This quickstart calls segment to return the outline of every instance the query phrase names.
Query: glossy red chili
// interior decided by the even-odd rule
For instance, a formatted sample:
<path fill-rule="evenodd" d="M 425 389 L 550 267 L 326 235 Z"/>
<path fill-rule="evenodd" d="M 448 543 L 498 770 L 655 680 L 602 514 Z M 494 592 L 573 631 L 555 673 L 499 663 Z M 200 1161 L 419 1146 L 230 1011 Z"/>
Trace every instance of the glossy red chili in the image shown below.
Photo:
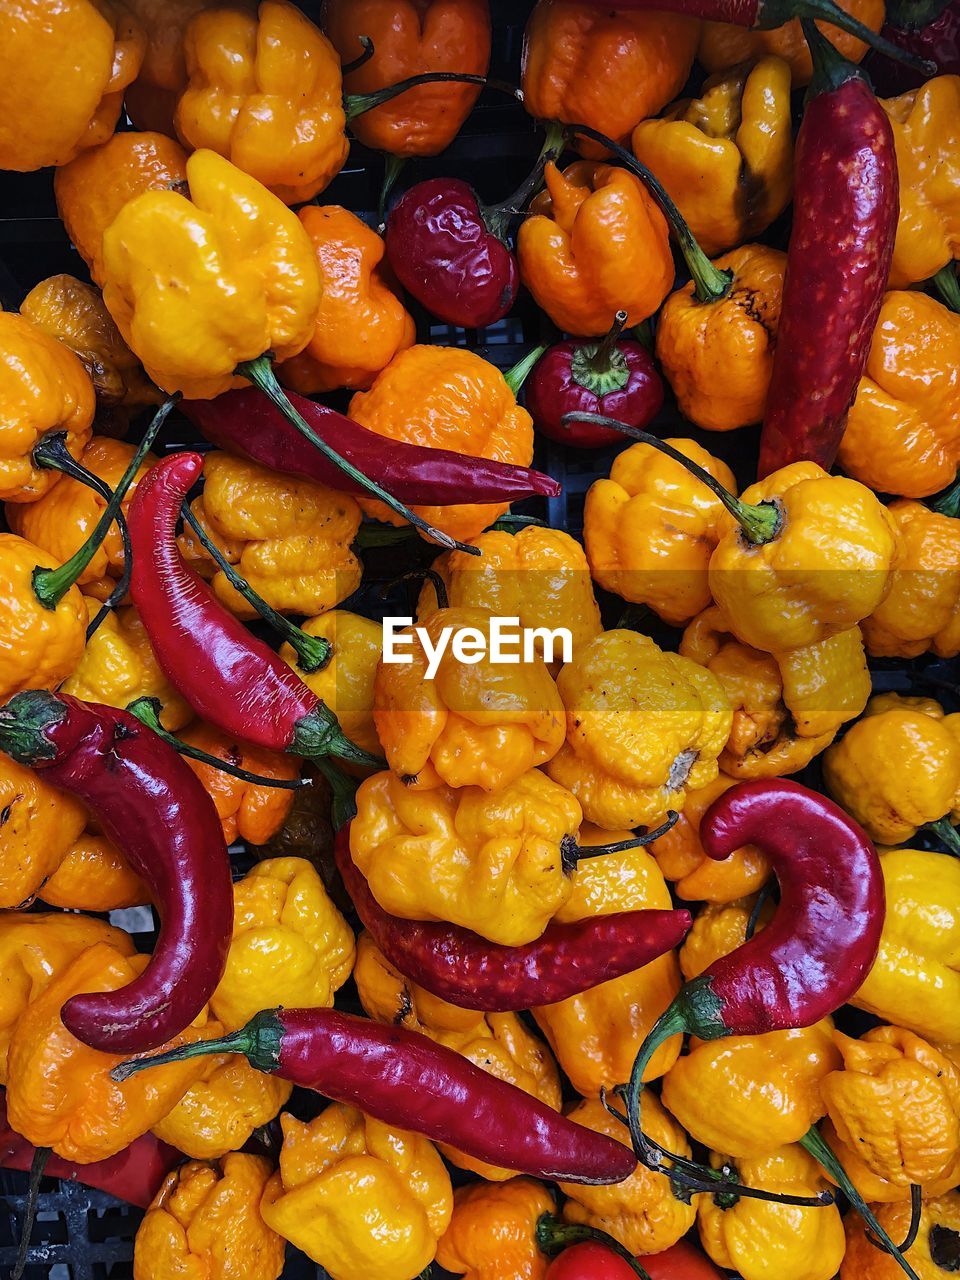
<path fill-rule="evenodd" d="M 652 1280 L 725 1280 L 723 1273 L 714 1266 L 703 1253 L 684 1240 L 669 1249 L 656 1255 L 644 1256 L 643 1265 Z"/>
<path fill-rule="evenodd" d="M 522 1090 L 488 1074 L 457 1053 L 415 1032 L 328 1009 L 280 1009 L 257 1014 L 244 1028 L 224 1038 L 184 1046 L 153 1058 L 133 1060 L 113 1070 L 115 1080 L 152 1065 L 210 1054 L 241 1053 L 260 1071 L 278 1074 L 296 1085 L 357 1108 L 389 1125 L 423 1134 L 432 1140 L 447 1143 L 477 1159 L 537 1177 L 593 1184 L 618 1182 L 629 1176 L 637 1162 L 627 1146 L 574 1123 Z"/>
<path fill-rule="evenodd" d="M 934 75 L 960 75 L 960 0 L 951 0 L 945 7 L 941 0 L 915 0 L 911 3 L 887 6 L 887 22 L 882 30 L 882 35 L 899 48 L 929 61 L 936 69 Z M 921 72 L 911 69 L 883 54 L 872 51 L 863 62 L 878 94 L 884 97 L 894 96 L 919 87 L 927 77 Z"/>
<path fill-rule="evenodd" d="M 864 370 L 889 274 L 898 220 L 898 180 L 894 138 L 889 118 L 876 99 L 862 70 L 844 60 L 811 22 L 803 21 L 815 70 L 796 146 L 794 207 L 776 351 L 762 430 L 758 473 L 760 478 L 794 461 L 811 460 L 829 470 L 833 464 L 845 429 L 847 414 Z"/>
<path fill-rule="evenodd" d="M 43 690 L 18 693 L 0 710 L 0 748 L 16 760 L 43 772 L 52 784 L 78 797 L 92 811 L 102 832 L 120 849 L 132 870 L 146 881 L 161 922 L 150 963 L 139 977 L 120 990 L 73 996 L 63 1007 L 62 1019 L 69 1032 L 93 1048 L 114 1053 L 138 1053 L 157 1047 L 185 1029 L 203 1009 L 221 979 L 232 934 L 233 898 L 230 862 L 215 805 L 191 769 L 169 745 L 127 712 Z"/>
<path fill-rule="evenodd" d="M 594 1242 L 584 1242 L 566 1249 L 553 1260 L 547 1270 L 544 1280 L 637 1280 L 638 1275 L 650 1275 L 646 1267 L 646 1258 L 643 1263 L 644 1271 L 640 1272 L 628 1262 L 605 1246 Z"/>

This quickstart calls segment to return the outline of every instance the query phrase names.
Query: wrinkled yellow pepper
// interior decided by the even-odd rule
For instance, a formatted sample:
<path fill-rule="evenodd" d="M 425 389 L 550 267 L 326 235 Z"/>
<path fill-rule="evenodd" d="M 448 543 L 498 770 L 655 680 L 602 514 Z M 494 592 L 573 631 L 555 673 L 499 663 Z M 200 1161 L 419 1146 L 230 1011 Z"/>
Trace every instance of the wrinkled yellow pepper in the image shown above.
<path fill-rule="evenodd" d="M 4 605 L 4 615 L 0 620 L 0 703 L 22 689 L 56 688 L 75 671 L 83 655 L 88 614 L 85 598 L 76 586 L 71 586 L 52 612 L 40 604 L 33 586 L 33 574 L 36 567 L 56 569 L 60 563 L 39 547 L 13 534 L 0 532 L 0 598 Z"/>
<path fill-rule="evenodd" d="M 701 975 L 714 961 L 728 955 L 746 941 L 751 919 L 757 906 L 758 894 L 729 902 L 709 902 L 695 915 L 693 925 L 680 950 L 679 957 L 681 970 L 687 982 Z M 758 932 L 771 919 L 775 909 L 774 901 L 768 900 L 759 910 L 754 932 Z"/>
<path fill-rule="evenodd" d="M 936 1199 L 922 1200 L 919 1230 L 916 1241 L 908 1252 L 908 1261 L 921 1280 L 941 1280 L 956 1260 L 957 1237 L 960 1233 L 960 1193 L 952 1190 Z M 904 1273 L 895 1259 L 885 1252 L 878 1250 L 865 1233 L 862 1221 L 856 1214 L 848 1214 L 846 1220 L 847 1252 L 840 1270 L 840 1280 L 898 1280 Z M 893 1239 L 899 1241 L 905 1239 L 911 1226 L 911 1205 L 907 1204 L 878 1205 L 877 1216 L 881 1225 Z"/>
<path fill-rule="evenodd" d="M 478 1183 L 459 1188 L 455 1194 L 453 1215 L 449 1227 L 439 1242 L 437 1254 L 438 1265 L 470 1280 L 543 1280 L 550 1260 L 536 1245 L 536 1225 L 542 1214 L 555 1212 L 555 1202 L 547 1188 L 529 1178 L 515 1177 L 503 1184 Z"/>

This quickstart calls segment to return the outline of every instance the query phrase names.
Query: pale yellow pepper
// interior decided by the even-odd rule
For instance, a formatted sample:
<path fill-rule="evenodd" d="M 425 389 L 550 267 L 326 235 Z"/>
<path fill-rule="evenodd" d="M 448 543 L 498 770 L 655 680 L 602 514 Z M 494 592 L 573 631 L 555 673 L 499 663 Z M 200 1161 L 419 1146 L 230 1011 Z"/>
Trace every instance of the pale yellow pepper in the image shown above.
<path fill-rule="evenodd" d="M 208 1058 L 209 1067 L 201 1080 L 192 1086 L 180 1101 L 152 1130 L 155 1135 L 193 1159 L 214 1160 L 241 1149 L 256 1129 L 272 1120 L 289 1099 L 293 1086 L 280 1077 L 255 1070 L 242 1055 Z"/>

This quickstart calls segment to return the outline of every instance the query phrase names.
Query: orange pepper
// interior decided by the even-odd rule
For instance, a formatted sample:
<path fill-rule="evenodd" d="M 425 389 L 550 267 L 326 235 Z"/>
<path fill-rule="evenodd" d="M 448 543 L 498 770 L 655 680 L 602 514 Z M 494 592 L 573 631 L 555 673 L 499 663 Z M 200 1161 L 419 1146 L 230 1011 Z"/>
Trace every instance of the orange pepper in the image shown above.
<path fill-rule="evenodd" d="M 496 1185 L 482 1182 L 459 1188 L 455 1194 L 452 1220 L 438 1244 L 437 1264 L 469 1280 L 544 1280 L 550 1261 L 536 1244 L 536 1225 L 542 1214 L 555 1212 L 555 1201 L 547 1188 L 531 1179 L 521 1177 Z"/>
<path fill-rule="evenodd" d="M 264 786 L 246 782 L 205 763 L 187 758 L 187 763 L 200 780 L 213 801 L 222 824 L 225 839 L 228 845 L 239 838 L 255 845 L 264 844 L 281 829 L 292 806 L 295 793 L 291 790 Z M 231 738 L 212 726 L 200 722 L 185 733 L 183 741 L 236 767 L 278 780 L 293 780 L 299 775 L 298 762 L 291 756 L 259 749 Z"/>

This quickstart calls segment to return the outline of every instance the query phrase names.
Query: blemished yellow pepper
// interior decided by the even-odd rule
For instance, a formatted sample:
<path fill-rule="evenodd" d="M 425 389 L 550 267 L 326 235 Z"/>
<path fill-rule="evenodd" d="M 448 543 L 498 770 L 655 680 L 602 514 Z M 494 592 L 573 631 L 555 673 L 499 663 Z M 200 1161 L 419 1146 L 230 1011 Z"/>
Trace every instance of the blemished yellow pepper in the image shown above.
<path fill-rule="evenodd" d="M 708 577 L 710 589 L 730 632 L 750 647 L 775 653 L 806 646 L 851 629 L 871 613 L 884 598 L 897 554 L 897 532 L 893 519 L 871 491 L 851 478 L 828 475 L 817 463 L 802 461 L 785 466 L 744 491 L 740 499 L 747 504 L 773 504 L 779 516 L 779 528 L 770 541 L 760 544 L 750 543 L 731 513 L 722 513 L 720 540 L 711 557 Z"/>
<path fill-rule="evenodd" d="M 516 1013 L 487 1013 L 470 1011 L 448 1003 L 406 980 L 382 954 L 366 932 L 359 937 L 354 977 L 363 1009 L 374 1020 L 421 1033 L 440 1044 L 455 1051 L 482 1070 L 523 1090 L 559 1112 L 561 1105 L 561 1088 L 557 1069 L 547 1047 L 530 1032 Z M 492 1166 L 441 1144 L 438 1149 L 454 1164 L 475 1173 L 492 1183 L 513 1178 L 513 1171 Z"/>
<path fill-rule="evenodd" d="M 154 1135 L 196 1160 L 214 1160 L 241 1149 L 259 1126 L 269 1123 L 286 1103 L 292 1091 L 292 1085 L 278 1076 L 256 1071 L 241 1055 L 207 1058 L 208 1067 L 202 1079 L 193 1085 L 178 1103 L 153 1129 Z"/>
<path fill-rule="evenodd" d="M 434 1258 L 438 1241 L 449 1225 L 454 1198 L 448 1174 L 436 1149 L 422 1136 L 393 1129 L 349 1107 L 334 1103 L 307 1125 L 284 1112 L 281 1117 L 283 1136 L 279 1169 L 267 1185 L 261 1205 L 265 1222 L 328 1271 L 333 1280 L 414 1280 Z"/>
<path fill-rule="evenodd" d="M 735 1271 L 744 1280 L 833 1280 L 845 1251 L 844 1224 L 837 1206 L 806 1207 L 780 1204 L 743 1197 L 727 1208 L 718 1203 L 719 1197 L 703 1195 L 698 1206 L 698 1231 L 704 1249 L 719 1267 Z M 735 1167 L 739 1179 L 745 1186 L 799 1196 L 814 1196 L 829 1186 L 818 1164 L 800 1145 L 788 1143 L 761 1156 L 739 1160 Z M 726 1157 L 711 1152 L 710 1164 L 717 1169 L 726 1164 Z"/>
<path fill-rule="evenodd" d="M 908 1254 L 908 1260 L 920 1280 L 943 1280 L 944 1275 L 956 1269 L 957 1238 L 960 1233 L 960 1193 L 951 1191 L 941 1197 L 922 1201 L 919 1234 Z M 840 1280 L 898 1280 L 903 1274 L 901 1267 L 889 1254 L 876 1248 L 865 1234 L 862 1220 L 855 1214 L 848 1214 L 846 1221 L 847 1250 L 840 1272 Z M 910 1228 L 911 1208 L 909 1203 L 878 1205 L 877 1216 L 880 1224 L 895 1241 L 905 1239 Z"/>
<path fill-rule="evenodd" d="M 678 652 L 708 668 L 717 677 L 734 709 L 731 733 L 720 757 L 720 769 L 738 779 L 779 777 L 798 772 L 833 741 L 842 724 L 863 712 L 872 691 L 860 629 L 855 627 L 807 646 L 774 655 L 744 646 L 730 634 L 720 610 L 714 606 L 704 611 L 685 628 Z"/>
<path fill-rule="evenodd" d="M 290 790 L 248 782 L 202 761 L 188 759 L 187 763 L 200 780 L 213 801 L 221 821 L 225 840 L 228 845 L 239 839 L 253 845 L 264 845 L 281 829 L 292 808 L 295 793 Z M 291 781 L 299 776 L 298 762 L 291 755 L 250 746 L 205 723 L 197 723 L 182 736 L 185 742 L 229 764 L 269 778 Z"/>
<path fill-rule="evenodd" d="M 632 1253 L 640 1255 L 659 1253 L 675 1244 L 694 1224 L 699 1196 L 693 1196 L 689 1204 L 675 1196 L 669 1179 L 640 1165 L 627 1179 L 617 1184 L 593 1186 L 560 1183 L 560 1188 L 568 1198 L 562 1211 L 567 1222 L 586 1224 L 610 1234 Z M 644 1095 L 643 1114 L 644 1132 L 668 1150 L 689 1158 L 691 1149 L 685 1132 L 651 1092 Z M 629 1145 L 629 1136 L 625 1127 L 608 1113 L 600 1099 L 587 1099 L 577 1104 L 569 1114 L 572 1121 Z"/>
<path fill-rule="evenodd" d="M 756 894 L 729 902 L 709 902 L 695 915 L 693 925 L 679 952 L 680 967 L 685 979 L 689 981 L 698 976 L 716 960 L 728 955 L 746 941 L 750 922 L 759 897 Z M 758 914 L 755 932 L 759 932 L 772 917 L 776 905 L 769 899 Z"/>
<path fill-rule="evenodd" d="M 178 391 L 191 398 L 211 398 L 235 385 L 236 366 L 271 351 L 278 362 L 300 352 L 311 337 L 319 299 L 319 278 L 309 239 L 298 217 L 260 184 L 211 150 L 197 151 L 185 164 L 190 198 L 173 189 L 145 191 L 124 205 L 102 235 L 103 298 L 129 347 L 139 356 L 149 377 L 167 393 Z"/>
<path fill-rule="evenodd" d="M 382 626 L 375 621 L 347 610 L 335 609 L 320 616 L 311 618 L 301 624 L 301 629 L 310 636 L 326 638 L 330 645 L 331 658 L 323 669 L 310 673 L 304 672 L 297 667 L 297 656 L 292 646 L 286 642 L 281 646 L 280 655 L 336 716 L 346 737 L 371 754 L 380 754 L 382 750 L 374 722 L 375 679 L 382 651 Z"/>
<path fill-rule="evenodd" d="M 690 1051 L 679 1059 L 663 1079 L 662 1101 L 694 1140 L 739 1159 L 749 1159 L 767 1155 L 783 1145 L 799 1141 L 826 1110 L 821 1093 L 822 1080 L 842 1063 L 832 1037 L 833 1023 L 826 1018 L 810 1027 L 748 1036 L 732 1036 L 709 1042 L 691 1040 Z"/>
<path fill-rule="evenodd" d="M 436 610 L 420 624 L 435 648 L 445 627 L 462 638 L 472 631 L 480 661 L 460 662 L 451 644 L 443 651 L 431 680 L 427 649 L 414 628 L 401 631 L 395 641 L 405 653 L 413 659 L 408 663 L 380 661 L 374 684 L 374 720 L 390 769 L 418 788 L 475 786 L 491 791 L 510 786 L 555 755 L 564 740 L 564 708 L 556 685 L 540 656 L 514 664 L 492 661 L 491 625 L 495 616 L 487 609 L 462 607 Z"/>
<path fill-rule="evenodd" d="M 561 842 L 581 829 L 581 807 L 571 793 L 534 769 L 500 790 L 490 793 L 478 787 L 410 790 L 394 772 L 384 771 L 364 780 L 356 794 L 357 813 L 350 827 L 350 852 L 380 905 L 389 913 L 406 919 L 447 920 L 506 946 L 519 946 L 536 939 L 571 893 L 571 881 L 563 866 Z"/>
<path fill-rule="evenodd" d="M 752 66 L 741 64 L 707 80 L 699 98 L 681 100 L 668 107 L 661 117 L 641 121 L 632 132 L 632 152 L 661 180 L 705 253 L 712 256 L 748 242 L 761 234 L 788 204 L 792 191 L 793 143 L 790 94 L 791 74 L 789 65 L 777 56 L 766 56 Z"/>
<path fill-rule="evenodd" d="M 870 699 L 864 717 L 851 727 L 841 741 L 828 749 L 823 758 L 823 778 L 831 795 L 861 824 L 874 841 L 887 845 L 902 844 L 914 838 L 920 827 L 947 819 L 951 824 L 960 821 L 960 714 L 945 715 L 942 706 L 931 699 L 912 699 L 890 695 Z"/>
<path fill-rule="evenodd" d="M 670 809 L 682 810 L 687 790 L 704 786 L 718 776 L 717 759 L 731 731 L 732 711 L 720 683 L 709 671 L 686 658 L 661 650 L 648 636 L 622 629 L 606 632 L 573 654 L 573 660 L 560 671 L 557 684 L 566 711 L 567 739 L 545 768 L 550 777 L 574 793 L 588 820 L 608 830 L 657 825 Z"/>
<path fill-rule="evenodd" d="M 587 493 L 584 516 L 584 539 L 592 576 L 600 586 L 634 603 L 649 605 L 663 620 L 674 626 L 682 625 L 712 603 L 707 578 L 710 557 L 720 537 L 722 505 L 709 489 L 690 475 L 682 465 L 646 444 L 636 443 L 616 456 L 608 478 L 595 481 Z M 731 468 L 690 439 L 668 438 L 666 442 L 705 469 L 733 493 L 737 486 Z"/>
<path fill-rule="evenodd" d="M 633 1061 L 648 1032 L 679 991 L 680 979 L 675 953 L 666 952 L 638 970 L 561 1001 L 532 1011 L 570 1082 L 583 1096 L 598 1096 L 602 1088 L 611 1089 L 628 1079 Z M 555 922 L 562 924 L 618 912 L 648 909 L 671 909 L 671 898 L 661 873 L 647 849 L 638 848 L 580 860 L 572 874 L 572 892 L 554 916 Z M 675 1036 L 659 1048 L 644 1072 L 644 1082 L 657 1079 L 672 1066 L 681 1049 L 681 1037 Z M 630 839 L 630 831 L 610 833 L 585 823 L 577 840 L 581 848 Z"/>
<path fill-rule="evenodd" d="M 960 77 L 953 75 L 932 78 L 919 88 L 882 103 L 889 117 L 893 130 L 901 190 L 899 218 L 890 279 L 892 288 L 900 288 L 928 278 L 960 254 L 960 99 Z"/>
<path fill-rule="evenodd" d="M 310 1008 L 332 1006 L 335 993 L 351 974 L 356 948 L 352 931 L 329 897 L 315 868 L 303 858 L 286 857 L 260 861 L 234 887 L 234 930 L 224 975 L 211 1000 L 212 1012 L 229 1031 L 240 1028 L 260 1009 L 286 1006 Z"/>
<path fill-rule="evenodd" d="M 237 1152 L 216 1163 L 190 1161 L 169 1173 L 138 1229 L 134 1247 L 133 1280 L 277 1280 L 284 1266 L 285 1241 L 263 1221 L 259 1202 L 273 1170 L 269 1159 Z"/>
<path fill-rule="evenodd" d="M 960 1043 L 960 862 L 941 853 L 909 849 L 893 849 L 880 852 L 886 896 L 886 913 L 877 960 L 851 1003 L 938 1044 Z"/>
<path fill-rule="evenodd" d="M 555 1212 L 555 1202 L 547 1188 L 532 1179 L 515 1177 L 502 1184 L 479 1183 L 459 1188 L 455 1194 L 453 1214 L 447 1230 L 438 1243 L 437 1264 L 448 1271 L 464 1276 L 464 1280 L 543 1280 L 551 1260 L 536 1245 L 536 1225 L 542 1214 Z"/>
<path fill-rule="evenodd" d="M 191 505 L 195 516 L 241 575 L 276 611 L 310 615 L 322 614 L 353 593 L 361 583 L 361 565 L 351 548 L 362 518 L 359 506 L 351 496 L 301 478 L 284 475 L 225 453 L 213 452 L 204 457 L 204 494 Z M 180 540 L 181 549 L 201 572 L 213 573 L 212 586 L 220 601 L 241 618 L 253 619 L 257 613 L 245 598 L 233 588 L 188 528 Z"/>
<path fill-rule="evenodd" d="M 84 597 L 74 584 L 52 611 L 42 607 L 31 583 L 35 567 L 58 569 L 60 562 L 35 545 L 13 534 L 0 532 L 0 598 L 4 605 L 4 615 L 0 620 L 0 703 L 23 689 L 55 688 L 76 670 L 84 650 L 87 621 L 87 605 Z"/>

